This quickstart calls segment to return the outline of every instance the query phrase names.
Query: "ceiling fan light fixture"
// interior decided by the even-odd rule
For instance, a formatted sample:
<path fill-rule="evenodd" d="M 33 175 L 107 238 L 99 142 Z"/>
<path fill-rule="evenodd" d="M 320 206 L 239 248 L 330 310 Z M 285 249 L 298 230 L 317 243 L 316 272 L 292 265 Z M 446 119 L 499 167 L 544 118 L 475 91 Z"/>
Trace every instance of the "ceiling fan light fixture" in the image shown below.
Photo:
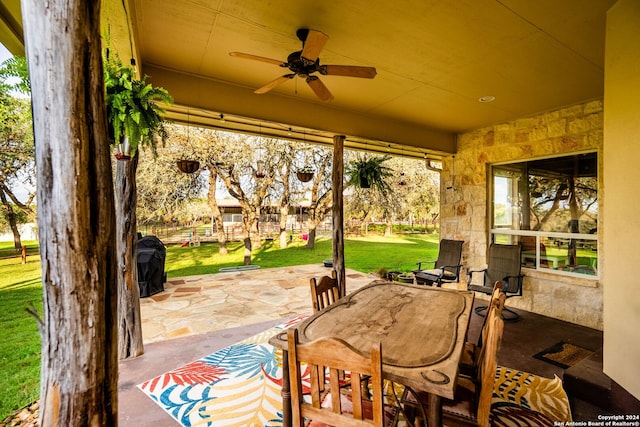
<path fill-rule="evenodd" d="M 478 101 L 482 103 L 487 103 L 492 102 L 496 99 L 495 96 L 490 95 L 486 95 L 479 98 Z"/>

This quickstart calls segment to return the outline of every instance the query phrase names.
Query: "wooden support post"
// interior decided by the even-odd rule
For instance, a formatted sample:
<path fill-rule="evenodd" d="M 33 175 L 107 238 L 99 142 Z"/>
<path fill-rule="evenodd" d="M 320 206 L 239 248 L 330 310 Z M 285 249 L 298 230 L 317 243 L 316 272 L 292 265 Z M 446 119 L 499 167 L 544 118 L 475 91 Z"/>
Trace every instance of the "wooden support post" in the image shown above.
<path fill-rule="evenodd" d="M 22 245 L 22 264 L 26 264 L 27 253 L 27 249 L 26 245 Z"/>
<path fill-rule="evenodd" d="M 346 279 L 344 257 L 343 196 L 344 155 L 344 141 L 345 137 L 342 135 L 337 135 L 333 137 L 334 143 L 332 173 L 333 207 L 332 205 L 333 228 L 332 232 L 333 234 L 333 267 L 336 272 L 338 281 L 340 288 L 340 297 L 346 295 Z"/>
<path fill-rule="evenodd" d="M 22 16 L 31 88 L 37 181 L 37 200 L 44 308 L 42 318 L 38 320 L 41 338 L 40 426 L 118 426 L 117 294 L 114 192 L 108 136 L 100 34 L 100 2 L 83 0 L 22 1 Z"/>

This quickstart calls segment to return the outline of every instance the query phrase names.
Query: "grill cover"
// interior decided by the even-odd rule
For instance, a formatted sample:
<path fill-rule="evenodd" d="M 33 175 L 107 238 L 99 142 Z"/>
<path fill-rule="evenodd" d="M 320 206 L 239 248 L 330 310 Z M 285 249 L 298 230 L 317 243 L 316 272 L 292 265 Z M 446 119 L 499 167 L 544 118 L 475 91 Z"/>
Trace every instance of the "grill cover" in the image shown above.
<path fill-rule="evenodd" d="M 166 249 L 163 243 L 155 236 L 147 236 L 138 240 L 137 247 L 137 257 L 138 281 L 140 292 L 140 297 L 147 297 L 163 291 L 166 280 L 166 275 L 164 271 L 166 254 Z"/>

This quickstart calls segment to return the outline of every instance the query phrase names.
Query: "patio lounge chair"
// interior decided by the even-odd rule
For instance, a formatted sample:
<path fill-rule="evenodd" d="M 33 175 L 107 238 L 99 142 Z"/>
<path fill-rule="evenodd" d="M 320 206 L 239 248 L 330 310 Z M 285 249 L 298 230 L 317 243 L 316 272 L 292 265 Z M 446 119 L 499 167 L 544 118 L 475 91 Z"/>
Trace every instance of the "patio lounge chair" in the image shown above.
<path fill-rule="evenodd" d="M 507 245 L 492 243 L 489 248 L 487 268 L 478 270 L 470 270 L 468 273 L 468 281 L 467 286 L 468 290 L 484 293 L 490 295 L 493 293 L 495 281 L 500 281 L 503 283 L 502 290 L 507 297 L 522 296 L 523 275 L 521 273 L 521 245 Z M 506 320 L 515 320 L 519 319 L 519 315 L 515 312 L 505 307 L 503 311 L 503 318 Z M 486 305 L 475 309 L 476 313 L 483 315 L 487 308 Z M 480 272 L 482 275 L 482 282 L 478 284 L 472 281 Z M 509 317 L 504 316 L 505 312 L 511 313 Z"/>
<path fill-rule="evenodd" d="M 459 280 L 461 266 L 461 258 L 463 241 L 444 239 L 440 241 L 438 257 L 436 261 L 422 261 L 417 263 L 418 269 L 413 271 L 417 284 L 426 284 L 431 285 L 434 283 L 439 287 L 445 282 L 458 282 Z M 429 270 L 424 270 L 421 265 L 434 262 L 434 268 Z"/>

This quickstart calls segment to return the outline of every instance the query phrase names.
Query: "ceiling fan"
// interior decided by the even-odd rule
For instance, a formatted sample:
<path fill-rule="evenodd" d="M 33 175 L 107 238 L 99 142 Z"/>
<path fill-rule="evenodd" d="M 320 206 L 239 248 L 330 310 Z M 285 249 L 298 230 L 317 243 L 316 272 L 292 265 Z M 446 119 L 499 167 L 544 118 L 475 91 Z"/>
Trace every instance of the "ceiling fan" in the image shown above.
<path fill-rule="evenodd" d="M 238 52 L 230 52 L 231 56 L 259 61 L 276 65 L 284 68 L 288 68 L 291 72 L 275 79 L 253 92 L 259 94 L 266 93 L 283 83 L 297 76 L 305 78 L 307 83 L 319 99 L 324 102 L 332 100 L 333 96 L 323 82 L 315 74 L 366 78 L 374 78 L 377 70 L 373 67 L 341 65 L 320 65 L 319 55 L 329 37 L 321 31 L 303 28 L 297 30 L 296 35 L 302 43 L 302 50 L 289 54 L 286 62 L 274 59 Z"/>

